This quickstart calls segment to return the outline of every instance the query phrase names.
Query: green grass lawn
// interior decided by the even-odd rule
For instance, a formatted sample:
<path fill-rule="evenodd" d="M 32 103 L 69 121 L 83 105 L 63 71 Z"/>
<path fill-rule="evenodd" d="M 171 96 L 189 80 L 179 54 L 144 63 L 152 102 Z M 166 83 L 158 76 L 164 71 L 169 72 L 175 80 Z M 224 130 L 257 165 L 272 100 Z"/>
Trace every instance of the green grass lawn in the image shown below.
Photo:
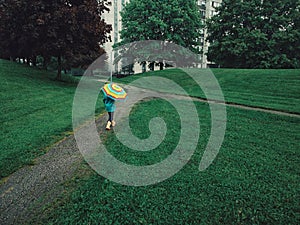
<path fill-rule="evenodd" d="M 73 179 L 65 183 L 65 193 L 54 204 L 45 206 L 45 213 L 27 223 L 34 224 L 299 224 L 300 219 L 299 206 L 299 184 L 300 158 L 299 145 L 300 135 L 299 118 L 295 118 L 227 107 L 227 128 L 224 142 L 217 157 L 207 170 L 199 173 L 198 166 L 209 136 L 210 128 L 210 112 L 207 104 L 196 102 L 201 128 L 201 136 L 195 153 L 187 165 L 178 173 L 162 183 L 144 187 L 129 187 L 112 182 L 96 174 L 86 164 Z M 46 152 L 47 147 L 59 140 L 72 130 L 71 113 L 76 81 L 66 77 L 69 82 L 58 82 L 53 80 L 55 74 L 2 60 L 0 60 L 0 96 L 1 108 L 0 119 L 1 123 L 0 138 L 0 177 L 4 177 L 26 164 L 32 163 L 34 158 Z M 226 101 L 299 113 L 299 70 L 244 70 L 214 69 L 213 71 L 222 86 Z M 137 105 L 130 116 L 133 133 L 140 138 L 145 138 L 151 133 L 147 128 L 150 119 L 158 115 L 165 119 L 168 128 L 165 140 L 155 149 L 149 152 L 137 152 L 124 147 L 111 131 L 101 136 L 112 155 L 125 162 L 137 165 L 147 165 L 161 161 L 169 155 L 178 141 L 180 129 L 179 116 L 170 104 L 162 100 L 150 100 Z M 171 70 L 145 74 L 144 76 L 162 76 L 172 79 L 186 89 L 190 95 L 204 97 L 203 93 L 185 74 L 178 70 Z M 118 80 L 127 83 L 142 76 L 137 75 Z M 103 110 L 100 104 L 98 111 Z"/>
<path fill-rule="evenodd" d="M 0 60 L 0 100 L 1 104 L 0 115 L 0 121 L 1 125 L 0 132 L 0 144 L 1 148 L 0 155 L 0 178 L 7 176 L 24 165 L 33 163 L 33 159 L 40 155 L 45 153 L 47 147 L 64 137 L 66 131 L 72 131 L 72 106 L 74 94 L 78 82 L 75 78 L 64 76 L 65 82 L 60 82 L 54 81 L 55 73 L 45 71 L 18 64 L 3 60 Z"/>
<path fill-rule="evenodd" d="M 196 102 L 196 106 L 200 116 L 201 136 L 196 152 L 188 164 L 178 173 L 169 179 L 161 183 L 143 187 L 136 187 L 124 186 L 110 181 L 94 173 L 90 176 L 78 179 L 72 184 L 68 183 L 65 187 L 68 193 L 60 203 L 41 221 L 50 224 L 298 224 L 300 219 L 299 210 L 299 183 L 300 159 L 299 144 L 300 134 L 299 119 L 265 113 L 232 108 L 228 108 L 227 130 L 224 142 L 217 157 L 209 168 L 202 172 L 198 172 L 198 166 L 208 138 L 210 129 L 210 114 L 207 104 Z M 145 138 L 150 134 L 147 128 L 150 119 L 156 116 L 164 117 L 168 129 L 165 140 L 155 149 L 149 152 L 139 152 L 133 151 L 122 145 L 111 132 L 101 136 L 110 152 L 121 161 L 137 165 L 147 165 L 157 163 L 164 159 L 177 144 L 180 133 L 180 124 L 178 114 L 170 104 L 162 100 L 152 100 L 138 105 L 132 112 L 130 121 L 134 134 L 141 138 Z"/>
<path fill-rule="evenodd" d="M 211 70 L 217 79 L 221 87 L 226 101 L 250 106 L 254 106 L 296 113 L 300 114 L 300 70 L 288 70 L 284 69 L 280 70 L 245 69 L 213 69 Z M 169 70 L 150 72 L 143 74 L 135 75 L 116 80 L 118 82 L 128 83 L 141 77 L 150 76 L 161 76 L 174 81 L 184 88 L 188 93 L 189 95 L 199 97 L 205 98 L 205 95 L 195 82 L 189 76 L 179 69 L 169 69 Z M 201 69 L 194 69 L 197 71 L 201 72 Z M 174 90 L 164 90 L 171 92 Z"/>

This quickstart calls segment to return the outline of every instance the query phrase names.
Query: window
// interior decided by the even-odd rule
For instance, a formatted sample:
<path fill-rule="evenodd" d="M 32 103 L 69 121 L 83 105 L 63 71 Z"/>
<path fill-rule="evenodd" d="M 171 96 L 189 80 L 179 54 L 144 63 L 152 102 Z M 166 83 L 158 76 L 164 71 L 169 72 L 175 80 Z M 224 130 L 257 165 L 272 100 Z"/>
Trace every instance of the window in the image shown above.
<path fill-rule="evenodd" d="M 214 7 L 215 8 L 220 6 L 220 3 L 218 2 L 212 1 L 212 7 Z"/>
<path fill-rule="evenodd" d="M 202 18 L 205 18 L 205 12 L 206 11 L 202 10 L 201 9 L 200 14 Z"/>

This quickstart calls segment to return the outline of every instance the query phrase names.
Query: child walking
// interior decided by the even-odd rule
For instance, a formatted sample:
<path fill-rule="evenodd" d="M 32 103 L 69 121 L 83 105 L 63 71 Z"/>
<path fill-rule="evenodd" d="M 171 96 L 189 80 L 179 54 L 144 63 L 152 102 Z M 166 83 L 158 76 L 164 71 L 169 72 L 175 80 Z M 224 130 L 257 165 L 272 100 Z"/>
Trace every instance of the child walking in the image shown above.
<path fill-rule="evenodd" d="M 105 95 L 104 96 L 103 100 L 105 107 L 105 108 L 108 113 L 108 117 L 109 115 L 108 120 L 106 126 L 106 130 L 110 130 L 112 125 L 113 128 L 115 125 L 115 121 L 113 119 L 114 113 L 116 108 L 115 104 L 115 100 L 114 100 L 111 98 Z"/>
<path fill-rule="evenodd" d="M 110 130 L 112 125 L 112 128 L 116 124 L 113 118 L 114 117 L 114 113 L 116 108 L 115 104 L 115 100 L 125 100 L 127 96 L 127 94 L 123 88 L 114 83 L 106 83 L 102 89 L 101 89 L 104 95 L 103 100 L 105 107 L 105 108 L 108 113 L 109 118 L 108 119 L 106 126 L 106 130 Z"/>

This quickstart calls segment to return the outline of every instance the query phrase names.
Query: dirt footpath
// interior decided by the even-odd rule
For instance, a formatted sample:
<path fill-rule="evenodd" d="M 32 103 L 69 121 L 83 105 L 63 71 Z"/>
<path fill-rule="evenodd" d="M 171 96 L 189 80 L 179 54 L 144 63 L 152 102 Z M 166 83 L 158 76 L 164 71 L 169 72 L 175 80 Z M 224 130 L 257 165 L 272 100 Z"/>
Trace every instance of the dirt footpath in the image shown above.
<path fill-rule="evenodd" d="M 0 187 L 0 224 L 6 225 L 11 224 L 22 224 L 34 215 L 40 214 L 44 205 L 50 202 L 63 192 L 62 183 L 72 177 L 72 176 L 82 160 L 82 156 L 76 146 L 74 136 L 70 136 L 51 148 L 48 153 L 37 159 L 35 165 L 31 166 L 26 166 L 12 174 Z"/>

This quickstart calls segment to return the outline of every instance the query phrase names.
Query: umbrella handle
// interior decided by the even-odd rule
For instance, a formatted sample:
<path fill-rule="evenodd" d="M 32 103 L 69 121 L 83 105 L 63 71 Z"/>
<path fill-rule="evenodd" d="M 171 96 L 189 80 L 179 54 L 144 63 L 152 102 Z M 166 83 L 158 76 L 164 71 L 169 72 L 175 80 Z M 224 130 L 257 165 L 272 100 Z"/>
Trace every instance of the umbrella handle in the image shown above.
<path fill-rule="evenodd" d="M 110 81 L 112 84 L 112 75 L 113 61 L 113 49 L 111 52 L 111 66 L 110 77 Z"/>

